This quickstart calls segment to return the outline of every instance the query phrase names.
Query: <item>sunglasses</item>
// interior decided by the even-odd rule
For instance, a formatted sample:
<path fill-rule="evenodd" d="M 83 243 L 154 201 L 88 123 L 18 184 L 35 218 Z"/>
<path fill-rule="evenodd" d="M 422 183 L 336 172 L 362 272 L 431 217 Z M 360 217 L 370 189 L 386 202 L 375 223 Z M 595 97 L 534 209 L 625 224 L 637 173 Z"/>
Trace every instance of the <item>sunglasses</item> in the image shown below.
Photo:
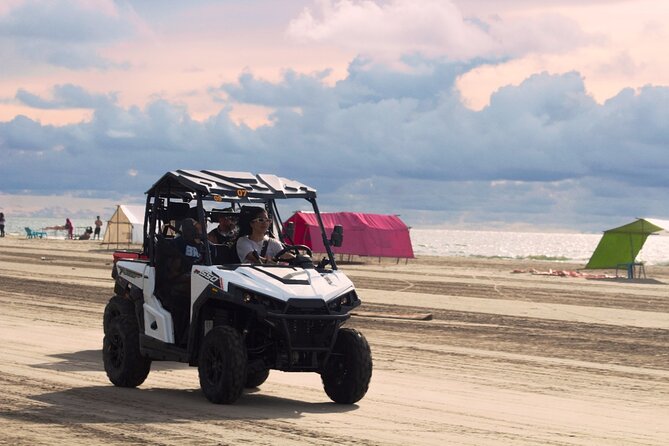
<path fill-rule="evenodd" d="M 253 219 L 252 222 L 267 223 L 271 222 L 272 221 L 268 218 L 255 218 L 257 219 Z"/>

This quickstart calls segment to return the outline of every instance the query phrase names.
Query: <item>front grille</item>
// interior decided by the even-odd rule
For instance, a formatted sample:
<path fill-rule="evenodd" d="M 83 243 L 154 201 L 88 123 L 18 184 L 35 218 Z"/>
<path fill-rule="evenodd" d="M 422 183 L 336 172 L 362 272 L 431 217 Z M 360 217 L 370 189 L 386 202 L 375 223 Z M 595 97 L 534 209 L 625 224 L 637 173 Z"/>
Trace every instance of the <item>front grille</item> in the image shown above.
<path fill-rule="evenodd" d="M 292 298 L 287 301 L 285 311 L 286 314 L 297 314 L 312 315 L 329 314 L 325 302 L 321 299 L 316 298 L 304 299 Z"/>
<path fill-rule="evenodd" d="M 285 322 L 292 348 L 297 349 L 314 349 L 329 348 L 338 321 L 311 319 L 292 319 Z"/>

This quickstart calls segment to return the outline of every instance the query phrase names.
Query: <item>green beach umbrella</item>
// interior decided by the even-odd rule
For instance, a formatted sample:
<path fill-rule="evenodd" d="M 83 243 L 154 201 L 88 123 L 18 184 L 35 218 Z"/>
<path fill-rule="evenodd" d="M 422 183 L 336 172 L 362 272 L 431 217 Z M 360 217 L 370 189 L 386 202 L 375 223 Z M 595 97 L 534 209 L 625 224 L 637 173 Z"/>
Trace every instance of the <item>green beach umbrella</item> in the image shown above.
<path fill-rule="evenodd" d="M 635 262 L 636 257 L 650 234 L 662 231 L 666 228 L 669 228 L 669 221 L 643 219 L 639 219 L 631 223 L 605 231 L 600 241 L 585 268 L 588 269 L 612 269 L 624 264 L 630 264 Z"/>

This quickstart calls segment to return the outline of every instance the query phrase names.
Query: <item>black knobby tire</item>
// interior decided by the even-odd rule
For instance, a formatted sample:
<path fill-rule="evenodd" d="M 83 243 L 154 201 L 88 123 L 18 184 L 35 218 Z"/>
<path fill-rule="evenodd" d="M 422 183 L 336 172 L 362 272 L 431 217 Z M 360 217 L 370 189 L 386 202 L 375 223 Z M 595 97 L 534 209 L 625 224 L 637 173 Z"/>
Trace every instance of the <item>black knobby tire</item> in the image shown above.
<path fill-rule="evenodd" d="M 108 333 L 109 327 L 112 320 L 121 314 L 135 316 L 135 308 L 134 303 L 129 300 L 116 295 L 109 300 L 104 310 L 103 321 L 103 330 L 105 334 Z"/>
<path fill-rule="evenodd" d="M 255 388 L 263 384 L 267 379 L 270 373 L 269 369 L 263 369 L 263 370 L 252 372 L 247 373 L 246 381 L 245 386 L 247 388 Z"/>
<path fill-rule="evenodd" d="M 368 389 L 372 373 L 372 360 L 370 347 L 364 336 L 355 329 L 344 328 L 339 330 L 333 350 L 321 373 L 322 382 L 326 393 L 334 402 L 342 404 L 352 404 L 363 398 Z"/>
<path fill-rule="evenodd" d="M 218 326 L 210 330 L 204 338 L 200 350 L 198 364 L 198 370 L 201 389 L 209 401 L 218 404 L 230 404 L 234 402 L 241 396 L 246 380 L 247 352 L 241 336 L 234 328 L 225 326 Z"/>
<path fill-rule="evenodd" d="M 114 385 L 122 387 L 136 387 L 143 383 L 150 372 L 151 360 L 140 353 L 139 338 L 139 329 L 134 315 L 126 315 L 120 314 L 110 322 L 109 331 L 105 334 L 103 342 L 103 359 L 105 370 L 109 379 Z"/>

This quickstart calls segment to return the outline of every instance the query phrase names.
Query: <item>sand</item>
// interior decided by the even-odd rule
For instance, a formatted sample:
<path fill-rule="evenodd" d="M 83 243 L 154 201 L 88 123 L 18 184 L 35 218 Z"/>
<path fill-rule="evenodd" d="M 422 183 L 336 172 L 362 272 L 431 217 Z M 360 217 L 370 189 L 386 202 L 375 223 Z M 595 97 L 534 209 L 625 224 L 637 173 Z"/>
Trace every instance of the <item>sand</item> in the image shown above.
<path fill-rule="evenodd" d="M 272 372 L 266 384 L 245 394 L 234 406 L 211 405 L 200 393 L 196 369 L 180 364 L 155 362 L 147 381 L 136 390 L 113 387 L 104 373 L 101 356 L 103 307 L 112 294 L 111 254 L 93 241 L 29 240 L 9 237 L 0 242 L 0 444 L 23 445 L 127 444 L 176 445 L 251 444 L 534 445 L 669 445 L 669 267 L 646 267 L 648 280 L 605 280 L 512 273 L 516 270 L 576 269 L 583 266 L 533 261 L 422 257 L 406 263 L 373 259 L 340 266 L 355 282 L 364 304 L 348 324 L 364 332 L 373 350 L 374 370 L 369 392 L 357 405 L 339 406 L 329 401 L 316 374 Z M 379 317 L 384 315 L 432 314 L 431 321 Z"/>

